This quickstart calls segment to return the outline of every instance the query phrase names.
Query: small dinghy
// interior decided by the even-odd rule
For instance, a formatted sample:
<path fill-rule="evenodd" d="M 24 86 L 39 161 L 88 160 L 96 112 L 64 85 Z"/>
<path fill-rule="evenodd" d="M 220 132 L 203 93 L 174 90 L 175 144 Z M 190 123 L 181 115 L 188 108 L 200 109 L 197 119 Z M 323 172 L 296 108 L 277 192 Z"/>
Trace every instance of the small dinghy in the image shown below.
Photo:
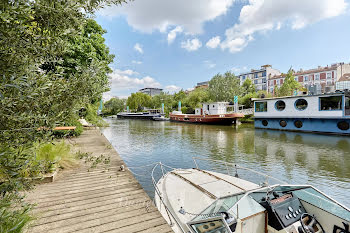
<path fill-rule="evenodd" d="M 350 210 L 310 185 L 297 185 L 279 184 L 268 184 L 278 180 L 259 172 L 220 161 L 212 160 L 216 164 L 225 163 L 222 167 L 226 167 L 228 172 L 233 171 L 234 175 L 230 175 L 201 169 L 196 165 L 199 158 L 194 158 L 196 168 L 190 169 L 174 169 L 160 163 L 153 168 L 152 178 L 155 189 L 155 204 L 175 233 L 295 233 L 350 233 Z M 260 175 L 264 182 L 257 184 L 249 181 L 245 178 L 252 178 Z M 156 169 L 160 169 L 161 177 L 157 182 L 154 177 Z M 240 173 L 245 175 L 241 177 Z M 232 165 L 232 169 L 228 167 Z"/>

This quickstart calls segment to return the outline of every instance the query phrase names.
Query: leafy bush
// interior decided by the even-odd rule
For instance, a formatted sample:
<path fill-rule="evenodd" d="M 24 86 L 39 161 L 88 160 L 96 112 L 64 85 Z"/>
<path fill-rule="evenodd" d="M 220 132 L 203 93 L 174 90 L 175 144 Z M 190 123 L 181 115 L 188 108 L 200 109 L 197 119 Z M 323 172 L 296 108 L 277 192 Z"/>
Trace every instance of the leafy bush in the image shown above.
<path fill-rule="evenodd" d="M 75 156 L 71 152 L 71 147 L 63 141 L 58 143 L 51 143 L 37 144 L 35 148 L 35 156 L 36 154 L 34 165 L 40 166 L 40 171 L 43 173 L 53 172 L 58 167 L 64 168 L 71 167 L 75 165 Z"/>
<path fill-rule="evenodd" d="M 0 233 L 18 233 L 22 232 L 24 228 L 29 222 L 33 220 L 29 213 L 31 209 L 31 205 L 26 204 L 22 203 L 22 201 L 16 197 L 12 195 L 6 195 L 0 199 Z"/>
<path fill-rule="evenodd" d="M 98 105 L 99 103 L 95 104 L 97 105 L 89 104 L 87 105 L 86 110 L 87 110 L 85 119 L 90 123 L 99 127 L 104 127 L 108 126 L 108 122 L 107 124 L 101 117 L 97 115 Z"/>

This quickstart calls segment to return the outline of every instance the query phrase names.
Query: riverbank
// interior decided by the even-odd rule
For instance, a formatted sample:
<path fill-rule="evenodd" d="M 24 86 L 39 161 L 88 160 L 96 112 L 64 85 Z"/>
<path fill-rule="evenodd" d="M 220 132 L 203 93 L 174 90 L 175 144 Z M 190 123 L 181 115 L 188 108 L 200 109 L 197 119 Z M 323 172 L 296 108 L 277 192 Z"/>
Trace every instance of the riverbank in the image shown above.
<path fill-rule="evenodd" d="M 37 204 L 33 211 L 37 220 L 31 224 L 27 232 L 102 232 L 106 231 L 119 232 L 172 232 L 172 231 L 153 204 L 151 200 L 142 188 L 138 182 L 129 171 L 120 171 L 120 165 L 126 166 L 124 162 L 113 148 L 109 142 L 101 133 L 98 129 L 84 131 L 82 135 L 77 138 L 71 139 L 71 142 L 75 151 L 80 151 L 81 159 L 79 166 L 75 169 L 65 170 L 60 172 L 53 183 L 42 184 L 37 186 L 33 191 L 29 192 L 26 199 L 28 202 Z"/>

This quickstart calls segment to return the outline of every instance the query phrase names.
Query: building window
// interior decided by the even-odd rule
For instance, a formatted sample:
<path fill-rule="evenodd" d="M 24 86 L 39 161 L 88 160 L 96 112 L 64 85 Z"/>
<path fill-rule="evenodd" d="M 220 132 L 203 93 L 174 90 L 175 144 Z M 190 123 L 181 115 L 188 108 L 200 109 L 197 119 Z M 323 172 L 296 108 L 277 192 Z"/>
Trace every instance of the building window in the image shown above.
<path fill-rule="evenodd" d="M 315 74 L 315 80 L 320 80 L 320 75 L 319 74 Z"/>
<path fill-rule="evenodd" d="M 308 80 L 308 76 L 304 76 L 304 82 L 307 82 Z"/>
<path fill-rule="evenodd" d="M 276 84 L 279 85 L 280 85 L 280 80 L 276 80 Z"/>
<path fill-rule="evenodd" d="M 299 99 L 295 101 L 295 108 L 301 111 L 306 109 L 308 105 L 308 102 L 304 99 Z"/>
<path fill-rule="evenodd" d="M 331 79 L 332 78 L 332 74 L 331 73 L 327 73 L 327 79 Z"/>
<path fill-rule="evenodd" d="M 293 78 L 296 80 L 294 81 L 298 81 L 298 77 Z"/>
<path fill-rule="evenodd" d="M 267 112 L 267 103 L 266 101 L 264 102 L 255 102 L 255 112 Z"/>
<path fill-rule="evenodd" d="M 342 96 L 330 96 L 328 97 L 321 97 L 319 98 L 320 102 L 320 109 L 321 111 L 332 110 L 342 110 Z"/>
<path fill-rule="evenodd" d="M 285 109 L 286 105 L 284 101 L 280 100 L 278 100 L 275 104 L 275 106 L 276 110 L 281 111 L 283 111 Z"/>
<path fill-rule="evenodd" d="M 263 78 L 262 81 L 264 83 L 266 83 L 266 78 Z"/>
<path fill-rule="evenodd" d="M 258 80 L 254 80 L 254 84 L 258 84 Z"/>
<path fill-rule="evenodd" d="M 266 72 L 265 70 L 262 74 L 262 77 L 266 77 Z"/>
<path fill-rule="evenodd" d="M 258 78 L 258 73 L 255 73 L 254 76 L 254 78 Z"/>

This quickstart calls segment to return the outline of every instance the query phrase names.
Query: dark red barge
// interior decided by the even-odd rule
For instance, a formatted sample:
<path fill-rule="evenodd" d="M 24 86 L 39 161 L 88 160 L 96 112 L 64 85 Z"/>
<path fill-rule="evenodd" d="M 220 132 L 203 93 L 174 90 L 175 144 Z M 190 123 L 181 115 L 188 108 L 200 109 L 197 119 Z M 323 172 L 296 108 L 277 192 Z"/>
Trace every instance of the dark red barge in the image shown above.
<path fill-rule="evenodd" d="M 180 111 L 175 111 L 170 114 L 170 121 L 181 122 L 195 123 L 208 124 L 214 124 L 227 125 L 236 124 L 238 120 L 245 115 L 241 113 L 227 113 L 227 107 L 231 107 L 225 102 L 217 102 L 215 103 L 204 103 L 202 108 L 195 108 L 195 114 L 184 114 Z"/>

